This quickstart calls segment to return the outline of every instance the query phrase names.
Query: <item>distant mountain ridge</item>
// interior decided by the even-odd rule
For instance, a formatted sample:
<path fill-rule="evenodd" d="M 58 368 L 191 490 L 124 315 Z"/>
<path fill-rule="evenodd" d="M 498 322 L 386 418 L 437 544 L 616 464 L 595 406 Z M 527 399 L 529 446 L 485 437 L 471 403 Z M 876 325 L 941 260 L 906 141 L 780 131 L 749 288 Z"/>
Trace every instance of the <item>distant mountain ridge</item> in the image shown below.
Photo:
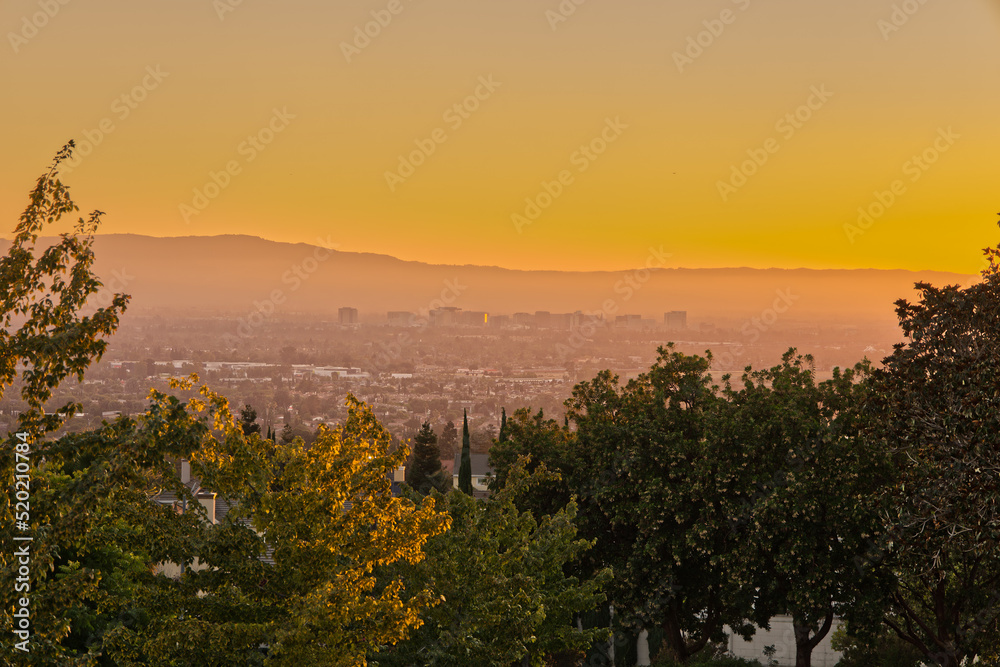
<path fill-rule="evenodd" d="M 934 271 L 773 269 L 662 269 L 606 272 L 523 271 L 496 267 L 435 265 L 382 255 L 331 250 L 308 244 L 275 242 L 244 235 L 157 237 L 129 234 L 108 234 L 95 237 L 96 270 L 109 290 L 132 294 L 132 312 L 187 312 L 193 314 L 244 314 L 271 304 L 278 313 L 299 313 L 336 317 L 338 307 L 351 306 L 373 319 L 393 310 L 416 312 L 443 305 L 498 314 L 544 310 L 555 312 L 602 312 L 609 317 L 633 312 L 662 321 L 665 311 L 688 310 L 689 321 L 733 321 L 758 316 L 779 304 L 788 321 L 829 321 L 851 323 L 895 323 L 893 302 L 900 298 L 914 298 L 914 282 L 969 285 L 979 276 Z"/>

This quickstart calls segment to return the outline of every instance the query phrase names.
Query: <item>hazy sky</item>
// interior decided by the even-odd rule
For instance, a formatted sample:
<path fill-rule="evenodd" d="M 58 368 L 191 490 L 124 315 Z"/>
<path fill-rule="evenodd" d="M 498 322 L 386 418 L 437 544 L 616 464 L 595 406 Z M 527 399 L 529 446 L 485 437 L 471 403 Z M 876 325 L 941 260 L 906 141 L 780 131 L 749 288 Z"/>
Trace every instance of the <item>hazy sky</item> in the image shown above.
<path fill-rule="evenodd" d="M 343 250 L 369 251 L 429 262 L 491 264 L 514 268 L 617 269 L 642 264 L 652 246 L 672 253 L 672 266 L 841 267 L 936 269 L 974 273 L 980 268 L 980 248 L 996 243 L 1000 144 L 1000 3 L 995 0 L 671 0 L 380 0 L 321 2 L 314 0 L 5 0 L 0 7 L 0 72 L 3 84 L 0 210 L 8 237 L 36 179 L 57 149 L 72 137 L 86 156 L 65 176 L 82 208 L 107 211 L 103 231 L 169 236 L 244 233 L 281 241 L 329 240 Z"/>

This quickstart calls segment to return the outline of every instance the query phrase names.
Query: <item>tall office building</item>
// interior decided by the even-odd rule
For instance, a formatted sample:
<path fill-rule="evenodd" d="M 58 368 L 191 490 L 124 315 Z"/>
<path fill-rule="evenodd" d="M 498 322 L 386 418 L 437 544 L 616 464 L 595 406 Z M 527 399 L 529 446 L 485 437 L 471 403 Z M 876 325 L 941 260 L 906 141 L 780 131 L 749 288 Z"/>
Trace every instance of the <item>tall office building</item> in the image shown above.
<path fill-rule="evenodd" d="M 358 323 L 358 309 L 351 307 L 341 307 L 338 312 L 339 324 L 342 325 L 353 325 Z"/>
<path fill-rule="evenodd" d="M 672 311 L 664 314 L 664 324 L 667 330 L 683 330 L 687 328 L 687 315 L 686 311 Z"/>
<path fill-rule="evenodd" d="M 387 315 L 387 319 L 390 326 L 405 327 L 415 326 L 415 321 L 416 317 L 413 312 L 405 311 L 389 311 Z"/>

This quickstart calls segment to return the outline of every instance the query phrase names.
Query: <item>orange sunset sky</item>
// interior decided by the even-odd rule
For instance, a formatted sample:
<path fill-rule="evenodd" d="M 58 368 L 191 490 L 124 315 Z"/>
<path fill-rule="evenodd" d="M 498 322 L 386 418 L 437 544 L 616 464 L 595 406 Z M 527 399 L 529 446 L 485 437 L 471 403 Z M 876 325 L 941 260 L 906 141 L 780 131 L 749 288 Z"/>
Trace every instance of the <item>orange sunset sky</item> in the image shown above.
<path fill-rule="evenodd" d="M 1000 4 L 995 0 L 711 0 L 341 0 L 168 0 L 5 0 L 0 7 L 0 75 L 3 83 L 0 211 L 9 237 L 35 180 L 60 146 L 72 137 L 87 154 L 64 175 L 82 209 L 106 211 L 102 232 L 171 236 L 243 233 L 280 241 L 335 243 L 340 250 L 374 252 L 436 263 L 496 265 L 524 269 L 620 269 L 642 263 L 651 245 L 671 252 L 675 267 L 932 268 L 973 274 L 981 268 L 980 248 L 996 244 L 1000 142 Z M 873 215 L 858 226 L 859 206 Z"/>

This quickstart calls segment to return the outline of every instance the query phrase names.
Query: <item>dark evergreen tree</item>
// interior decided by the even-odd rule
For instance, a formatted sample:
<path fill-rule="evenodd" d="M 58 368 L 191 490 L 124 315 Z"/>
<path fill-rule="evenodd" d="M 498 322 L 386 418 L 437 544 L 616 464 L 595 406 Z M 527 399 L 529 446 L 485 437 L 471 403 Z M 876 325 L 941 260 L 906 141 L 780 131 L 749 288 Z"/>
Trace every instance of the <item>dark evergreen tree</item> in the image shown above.
<path fill-rule="evenodd" d="M 255 433 L 261 433 L 261 429 L 260 425 L 256 423 L 257 417 L 257 412 L 250 404 L 246 404 L 240 412 L 239 424 L 244 434 L 248 436 Z"/>
<path fill-rule="evenodd" d="M 437 442 L 437 437 L 428 422 L 424 422 L 420 430 L 414 439 L 413 460 L 407 471 L 406 481 L 408 485 L 422 495 L 427 495 L 433 488 L 445 494 L 451 483 L 447 473 L 441 468 L 440 452 Z"/>
<path fill-rule="evenodd" d="M 507 441 L 507 418 L 505 408 L 502 408 L 502 412 L 501 423 L 500 429 L 498 437 L 498 442 L 503 443 Z"/>
<path fill-rule="evenodd" d="M 468 424 L 467 410 L 464 411 L 463 435 L 463 443 L 459 473 L 459 489 L 468 495 L 473 495 L 471 461 L 471 442 Z"/>

